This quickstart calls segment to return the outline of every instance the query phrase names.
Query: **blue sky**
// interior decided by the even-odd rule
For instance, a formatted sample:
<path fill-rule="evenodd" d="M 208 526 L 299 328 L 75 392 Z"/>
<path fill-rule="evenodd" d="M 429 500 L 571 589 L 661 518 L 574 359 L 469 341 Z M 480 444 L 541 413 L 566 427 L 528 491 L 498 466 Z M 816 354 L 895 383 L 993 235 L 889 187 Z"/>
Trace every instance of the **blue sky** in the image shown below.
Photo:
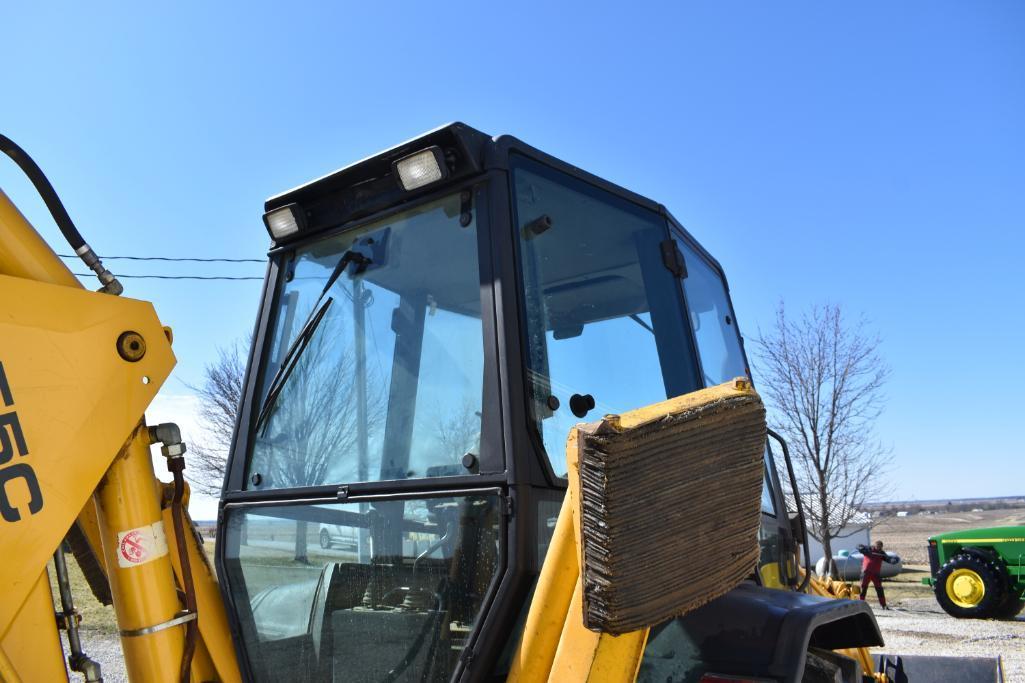
<path fill-rule="evenodd" d="M 101 253 L 262 258 L 268 243 L 260 218 L 264 198 L 450 120 L 462 120 L 493 134 L 508 133 L 663 203 L 719 258 L 727 270 L 741 328 L 751 335 L 768 325 L 781 298 L 791 310 L 828 299 L 867 316 L 883 338 L 882 352 L 894 371 L 878 433 L 896 454 L 895 498 L 933 498 L 1020 494 L 1023 453 L 1018 395 L 1025 378 L 1018 352 L 1025 346 L 1020 257 L 1025 235 L 1025 4 L 983 1 L 968 3 L 671 3 L 663 7 L 591 3 L 358 4 L 173 3 L 174 8 L 9 4 L 0 13 L 6 36 L 0 46 L 2 131 L 28 149 L 51 178 L 88 240 Z M 219 346 L 251 332 L 260 282 L 203 283 L 130 280 L 127 294 L 154 301 L 163 320 L 175 328 L 179 366 L 163 393 L 181 404 Z M 11 164 L 2 164 L 0 183 L 54 244 L 60 241 L 41 204 Z M 195 267 L 138 265 L 123 272 L 200 273 Z M 217 268 L 220 274 L 263 275 L 261 264 Z"/>

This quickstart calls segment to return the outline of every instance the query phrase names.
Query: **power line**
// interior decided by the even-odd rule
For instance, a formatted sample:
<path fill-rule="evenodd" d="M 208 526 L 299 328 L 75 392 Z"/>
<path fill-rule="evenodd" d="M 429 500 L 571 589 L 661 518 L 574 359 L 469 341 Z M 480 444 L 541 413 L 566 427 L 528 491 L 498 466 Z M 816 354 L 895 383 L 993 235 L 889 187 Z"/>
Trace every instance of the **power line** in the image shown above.
<path fill-rule="evenodd" d="M 175 257 L 139 256 L 111 256 L 101 255 L 100 258 L 106 260 L 158 261 L 171 262 L 235 263 L 265 263 L 266 259 L 226 258 Z M 61 258 L 78 259 L 78 255 L 58 254 Z"/>
<path fill-rule="evenodd" d="M 172 275 L 123 274 L 115 273 L 115 277 L 120 278 L 149 279 L 174 280 L 229 280 L 233 281 L 248 280 L 263 280 L 263 277 L 253 276 L 194 276 Z M 78 277 L 92 278 L 96 275 L 93 273 L 72 273 Z"/>

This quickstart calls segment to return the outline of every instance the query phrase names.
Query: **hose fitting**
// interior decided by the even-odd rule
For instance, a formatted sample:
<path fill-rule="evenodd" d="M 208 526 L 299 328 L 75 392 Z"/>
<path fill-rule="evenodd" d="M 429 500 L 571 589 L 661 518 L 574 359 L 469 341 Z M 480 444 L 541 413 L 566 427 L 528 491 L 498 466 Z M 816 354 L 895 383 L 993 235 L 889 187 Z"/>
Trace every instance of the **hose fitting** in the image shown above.
<path fill-rule="evenodd" d="M 113 274 L 104 267 L 100 259 L 91 248 L 88 244 L 84 244 L 74 251 L 80 257 L 84 264 L 92 270 L 97 276 L 102 286 L 99 291 L 114 295 L 120 295 L 123 291 L 123 287 Z"/>

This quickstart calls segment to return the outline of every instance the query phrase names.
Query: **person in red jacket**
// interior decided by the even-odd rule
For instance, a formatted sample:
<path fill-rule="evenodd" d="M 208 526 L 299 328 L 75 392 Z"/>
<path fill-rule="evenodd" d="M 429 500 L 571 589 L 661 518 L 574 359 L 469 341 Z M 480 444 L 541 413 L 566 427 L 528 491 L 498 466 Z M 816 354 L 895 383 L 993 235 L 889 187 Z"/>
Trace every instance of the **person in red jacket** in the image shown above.
<path fill-rule="evenodd" d="M 858 546 L 858 551 L 863 554 L 860 599 L 865 600 L 867 589 L 869 582 L 874 585 L 878 599 L 883 610 L 888 609 L 881 581 L 881 565 L 884 561 L 890 564 L 897 563 L 897 559 L 889 557 L 883 550 L 883 541 L 876 541 L 872 547 L 862 545 Z"/>

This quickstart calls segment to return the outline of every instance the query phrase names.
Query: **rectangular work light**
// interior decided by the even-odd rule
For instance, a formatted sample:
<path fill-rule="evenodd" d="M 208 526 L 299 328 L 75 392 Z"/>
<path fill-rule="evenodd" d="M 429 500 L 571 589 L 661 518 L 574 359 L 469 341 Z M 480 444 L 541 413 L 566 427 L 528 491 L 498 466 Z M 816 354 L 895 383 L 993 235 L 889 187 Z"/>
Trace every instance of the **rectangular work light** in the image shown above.
<path fill-rule="evenodd" d="M 403 189 L 409 191 L 434 183 L 447 177 L 448 171 L 442 150 L 437 146 L 433 146 L 426 149 L 407 156 L 394 162 L 393 167 Z"/>
<path fill-rule="evenodd" d="M 298 204 L 292 203 L 264 214 L 264 221 L 268 231 L 273 239 L 277 241 L 297 233 L 305 226 L 305 218 L 304 213 Z"/>

